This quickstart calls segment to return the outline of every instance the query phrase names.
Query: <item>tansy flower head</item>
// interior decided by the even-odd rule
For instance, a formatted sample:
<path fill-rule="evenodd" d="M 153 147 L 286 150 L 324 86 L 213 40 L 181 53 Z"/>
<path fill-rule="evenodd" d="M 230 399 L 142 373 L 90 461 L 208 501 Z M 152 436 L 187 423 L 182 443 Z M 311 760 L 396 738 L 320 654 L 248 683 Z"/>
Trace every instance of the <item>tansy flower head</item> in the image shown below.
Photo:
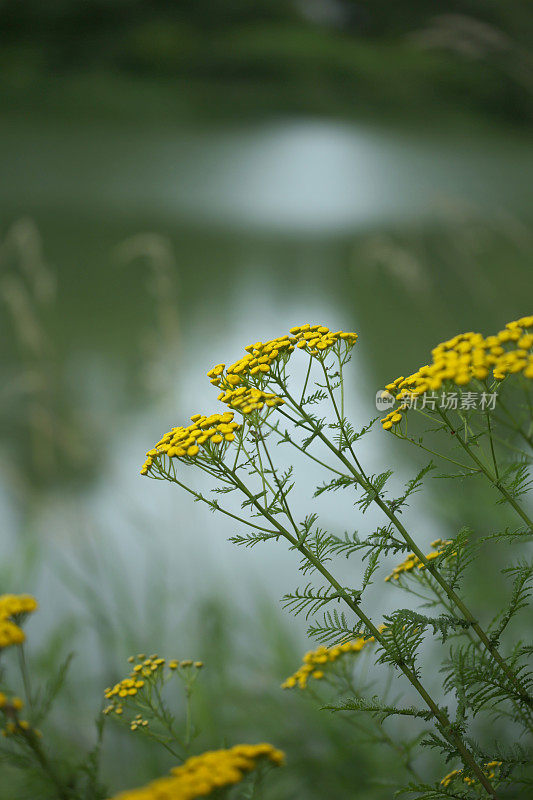
<path fill-rule="evenodd" d="M 230 390 L 238 386 L 258 385 L 260 389 L 268 379 L 268 374 L 276 360 L 287 360 L 294 349 L 294 338 L 285 335 L 265 342 L 258 341 L 246 347 L 244 357 L 227 367 L 223 364 L 219 364 L 209 370 L 207 374 L 212 384 L 226 390 Z"/>
<path fill-rule="evenodd" d="M 115 796 L 112 800 L 191 800 L 218 792 L 225 787 L 229 787 L 238 783 L 249 773 L 266 763 L 276 766 L 282 765 L 284 761 L 284 753 L 265 743 L 254 745 L 238 745 L 229 749 L 214 750 L 190 758 L 182 765 L 171 770 L 171 775 L 156 780 L 141 788 L 126 791 Z"/>
<path fill-rule="evenodd" d="M 425 568 L 425 563 L 413 553 L 409 553 L 402 563 L 396 566 L 393 570 L 385 579 L 385 581 L 398 581 L 402 574 L 410 572 L 415 569 L 421 570 Z M 433 550 L 426 555 L 426 559 L 430 561 L 442 555 L 445 549 L 452 542 L 449 540 L 436 539 L 432 544 Z"/>
<path fill-rule="evenodd" d="M 476 779 L 469 776 L 463 776 L 463 770 L 455 769 L 446 775 L 440 782 L 441 785 L 446 788 L 455 780 L 459 779 L 468 785 L 474 785 L 477 783 Z M 490 781 L 496 776 L 496 771 L 502 764 L 502 762 L 497 760 L 486 763 L 483 768 L 483 772 Z"/>
<path fill-rule="evenodd" d="M 109 703 L 103 710 L 104 715 L 114 714 L 128 722 L 132 730 L 143 729 L 149 725 L 139 714 L 132 718 L 131 714 L 132 710 L 145 708 L 154 690 L 159 693 L 163 687 L 174 675 L 178 675 L 181 679 L 190 682 L 191 677 L 195 680 L 195 675 L 186 677 L 180 669 L 194 666 L 196 674 L 203 665 L 200 661 L 195 662 L 188 660 L 179 661 L 175 659 L 168 660 L 154 653 L 149 656 L 142 653 L 129 657 L 127 662 L 134 667 L 127 676 L 114 685 L 105 689 L 104 696 Z"/>
<path fill-rule="evenodd" d="M 219 394 L 218 399 L 244 415 L 247 415 L 254 411 L 260 411 L 264 408 L 269 409 L 284 404 L 284 400 L 276 395 L 271 393 L 267 393 L 254 387 L 246 387 L 242 386 L 235 389 L 227 390 Z"/>
<path fill-rule="evenodd" d="M 321 356 L 331 349 L 335 345 L 339 342 L 343 342 L 348 347 L 354 347 L 358 337 L 356 333 L 339 331 L 335 332 L 330 331 L 328 326 L 303 324 L 303 325 L 294 327 L 289 330 L 296 341 L 297 348 L 305 351 L 314 356 Z"/>
<path fill-rule="evenodd" d="M 34 597 L 27 595 L 4 594 L 0 596 L 0 649 L 10 646 L 22 644 L 25 640 L 25 635 L 22 629 L 18 624 L 23 616 L 36 610 L 38 606 L 37 602 Z"/>
<path fill-rule="evenodd" d="M 26 594 L 17 595 L 13 594 L 4 594 L 0 596 L 0 618 L 13 617 L 23 614 L 31 613 L 38 609 L 38 604 L 36 600 L 33 596 Z"/>
<path fill-rule="evenodd" d="M 469 332 L 458 335 L 438 345 L 432 351 L 432 361 L 407 377 L 400 377 L 385 386 L 386 391 L 392 394 L 402 406 L 392 411 L 382 419 L 382 425 L 385 430 L 389 430 L 402 419 L 402 413 L 412 404 L 413 400 L 430 392 L 434 392 L 449 384 L 461 388 L 466 386 L 474 380 L 483 381 L 490 378 L 500 381 L 513 374 L 522 374 L 525 378 L 533 379 L 533 331 L 533 315 L 507 323 L 505 328 L 494 335 L 485 337 L 479 333 Z"/>
<path fill-rule="evenodd" d="M 10 646 L 22 644 L 25 640 L 25 635 L 23 630 L 18 625 L 7 619 L 0 619 L 0 649 Z"/>
<path fill-rule="evenodd" d="M 166 662 L 164 658 L 158 657 L 156 653 L 147 658 L 141 653 L 137 659 L 133 658 L 133 662 L 137 661 L 129 675 L 111 687 L 107 688 L 104 692 L 105 698 L 111 702 L 104 710 L 105 715 L 113 712 L 119 715 L 123 714 L 125 704 L 132 698 L 141 695 L 155 683 L 163 683 L 165 678 L 163 672 Z"/>
<path fill-rule="evenodd" d="M 327 326 L 304 324 L 290 329 L 290 333 L 265 342 L 258 341 L 245 347 L 245 354 L 236 362 L 228 366 L 223 363 L 215 365 L 207 374 L 212 384 L 223 389 L 225 394 L 238 387 L 244 387 L 262 390 L 268 382 L 271 371 L 277 361 L 287 362 L 296 346 L 315 356 L 322 356 L 338 343 L 342 343 L 350 349 L 357 341 L 357 334 L 342 331 L 332 332 Z"/>
<path fill-rule="evenodd" d="M 153 449 L 148 451 L 146 460 L 141 470 L 142 475 L 148 474 L 154 465 L 161 465 L 164 458 L 181 460 L 189 463 L 199 455 L 221 456 L 229 443 L 235 440 L 235 433 L 241 426 L 233 421 L 234 415 L 232 411 L 208 416 L 196 414 L 191 417 L 192 424 L 186 427 L 177 427 L 166 433 Z"/>
<path fill-rule="evenodd" d="M 353 641 L 332 647 L 320 646 L 316 649 L 305 654 L 302 665 L 296 672 L 284 681 L 282 688 L 286 689 L 293 688 L 306 689 L 310 677 L 319 680 L 323 678 L 325 668 L 336 661 L 340 658 L 349 654 L 359 653 L 368 643 L 374 642 L 374 637 L 359 637 Z"/>
<path fill-rule="evenodd" d="M 9 697 L 4 693 L 0 691 L 0 725 L 3 719 L 5 724 L 1 729 L 1 733 L 4 737 L 18 735 L 25 735 L 29 732 L 36 736 L 40 736 L 41 732 L 36 729 L 32 729 L 28 721 L 20 718 L 19 714 L 24 707 L 24 703 L 22 699 L 16 696 Z"/>

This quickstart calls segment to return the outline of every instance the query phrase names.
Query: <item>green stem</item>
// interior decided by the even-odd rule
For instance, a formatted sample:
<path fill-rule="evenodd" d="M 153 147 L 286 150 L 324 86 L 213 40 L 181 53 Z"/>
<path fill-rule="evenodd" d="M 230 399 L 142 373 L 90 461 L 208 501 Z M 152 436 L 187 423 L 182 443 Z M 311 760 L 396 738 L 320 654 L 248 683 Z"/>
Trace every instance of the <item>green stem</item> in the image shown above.
<path fill-rule="evenodd" d="M 374 716 L 370 715 L 371 722 L 376 731 L 377 737 L 394 750 L 399 756 L 405 768 L 415 779 L 419 783 L 423 782 L 421 777 L 412 765 L 409 752 L 400 744 L 396 743 L 392 737 L 385 731 L 384 725 L 374 718 Z M 344 678 L 349 691 L 357 698 L 362 699 L 364 698 L 354 685 L 352 677 L 347 674 L 345 669 Z M 343 716 L 345 719 L 349 720 L 352 718 Z"/>
<path fill-rule="evenodd" d="M 240 480 L 238 476 L 234 474 L 235 483 L 247 497 L 250 501 L 289 542 L 296 549 L 302 554 L 329 583 L 337 592 L 338 597 L 342 599 L 385 650 L 389 651 L 389 647 L 385 638 L 349 594 L 313 553 L 306 547 L 304 543 L 300 542 L 269 513 L 259 505 L 247 488 Z M 440 729 L 443 734 L 457 750 L 466 766 L 471 769 L 487 792 L 494 800 L 498 800 L 495 790 L 460 737 L 455 732 L 452 725 L 444 712 L 439 708 L 420 681 L 414 671 L 409 668 L 405 662 L 395 662 L 399 668 L 422 698 L 430 710 Z"/>
<path fill-rule="evenodd" d="M 341 431 L 348 445 L 349 450 L 355 463 L 364 479 L 368 482 L 368 478 L 365 473 L 352 447 L 351 443 L 348 442 L 348 438 L 344 428 L 344 420 L 339 411 L 337 405 L 333 391 L 330 382 L 325 365 L 322 361 L 322 366 L 326 381 L 326 384 L 328 389 Z"/>
<path fill-rule="evenodd" d="M 422 579 L 435 595 L 446 610 L 454 617 L 453 606 L 447 602 L 437 587 L 430 579 L 425 570 L 422 573 Z M 515 709 L 522 718 L 527 727 L 533 730 L 533 716 L 531 707 L 524 710 L 517 701 L 513 700 L 512 702 Z M 474 637 L 470 626 L 465 632 L 473 646 L 481 653 L 481 648 L 480 644 L 481 640 Z"/>
<path fill-rule="evenodd" d="M 188 754 L 190 749 L 191 741 L 191 733 L 192 729 L 191 724 L 191 701 L 192 689 L 191 685 L 187 683 L 185 688 L 186 706 L 185 734 L 184 747 L 186 754 Z"/>
<path fill-rule="evenodd" d="M 521 435 L 524 440 L 533 448 L 533 438 L 522 430 L 521 427 L 516 425 L 516 421 L 511 413 L 504 404 L 500 398 L 498 402 L 499 407 L 504 411 L 509 418 L 514 424 L 510 426 L 514 431 Z"/>
<path fill-rule="evenodd" d="M 45 753 L 34 731 L 30 729 L 31 730 L 23 731 L 25 741 L 39 764 L 51 782 L 55 787 L 59 800 L 70 800 L 72 796 L 71 793 L 58 775 L 55 769 Z"/>
<path fill-rule="evenodd" d="M 19 665 L 23 682 L 25 695 L 30 712 L 33 711 L 33 698 L 31 688 L 31 681 L 26 662 L 24 644 L 21 644 L 18 649 Z"/>
<path fill-rule="evenodd" d="M 263 445 L 264 450 L 270 465 L 274 479 L 278 488 L 278 491 L 283 503 L 288 518 L 297 537 L 299 538 L 300 534 L 298 527 L 294 520 L 287 501 L 285 493 L 279 480 L 271 457 L 266 445 L 266 442 L 259 427 L 255 428 L 259 437 Z"/>
<path fill-rule="evenodd" d="M 509 493 L 497 477 L 495 477 L 487 467 L 476 455 L 466 440 L 461 437 L 455 430 L 446 414 L 440 409 L 438 409 L 441 416 L 446 424 L 452 432 L 456 434 L 456 438 L 461 446 L 479 468 L 480 470 L 498 490 L 526 523 L 531 530 L 533 530 L 533 523 L 526 513 Z"/>
<path fill-rule="evenodd" d="M 427 452 L 440 458 L 450 462 L 464 469 L 468 469 L 475 473 L 479 470 L 464 464 L 449 457 L 443 455 L 427 447 L 421 443 L 410 437 L 405 434 L 399 433 L 394 432 L 394 435 L 401 439 L 408 441 L 413 444 Z"/>
<path fill-rule="evenodd" d="M 317 458 L 301 447 L 297 443 L 291 439 L 290 443 L 298 450 L 316 463 L 328 470 L 342 477 L 344 474 Z M 277 427 L 272 425 L 265 420 L 263 420 L 263 424 L 266 424 L 272 431 L 276 433 L 282 438 L 282 435 Z M 288 415 L 284 414 L 287 418 L 291 419 Z"/>
<path fill-rule="evenodd" d="M 179 738 L 172 725 L 172 723 L 165 712 L 161 696 L 158 688 L 154 687 L 157 698 L 157 703 L 152 703 L 151 695 L 146 700 L 146 705 L 154 716 L 168 732 L 171 741 L 180 744 Z M 164 740 L 157 735 L 149 732 L 152 738 L 160 744 L 177 759 L 183 762 L 184 756 L 175 750 Z"/>
<path fill-rule="evenodd" d="M 491 420 L 490 418 L 490 414 L 487 410 L 486 414 L 487 428 L 490 443 L 491 453 L 494 469 L 495 475 L 498 482 L 499 480 L 499 475 L 493 440 Z"/>
<path fill-rule="evenodd" d="M 388 506 L 379 493 L 375 491 L 373 500 L 380 508 L 401 534 L 410 548 L 425 566 L 449 598 L 460 611 L 476 633 L 488 651 L 501 668 L 518 694 L 520 700 L 530 706 L 532 705 L 532 699 L 527 690 L 508 666 L 477 621 L 474 616 L 432 563 L 428 560 L 394 512 Z M 367 491 L 373 491 L 373 488 L 364 475 L 357 472 L 343 453 L 332 444 L 308 415 L 303 408 L 297 406 L 287 390 L 285 390 L 287 396 L 295 408 L 306 420 L 316 432 L 318 437 L 336 454 L 349 470 L 358 484 Z M 480 469 L 487 470 L 480 461 L 472 454 Z"/>
<path fill-rule="evenodd" d="M 305 396 L 305 391 L 307 387 L 308 382 L 312 366 L 312 358 L 310 355 L 309 360 L 309 362 L 306 376 L 304 384 L 300 401 L 302 404 Z"/>
<path fill-rule="evenodd" d="M 219 511 L 225 515 L 251 528 L 276 536 L 278 535 L 276 531 L 273 531 L 251 522 L 221 507 L 217 501 L 215 505 L 217 511 Z M 200 494 L 181 482 L 175 475 L 171 475 L 161 469 L 161 474 L 164 479 L 175 483 L 193 496 L 196 500 L 205 502 L 211 506 L 211 501 L 209 501 Z"/>

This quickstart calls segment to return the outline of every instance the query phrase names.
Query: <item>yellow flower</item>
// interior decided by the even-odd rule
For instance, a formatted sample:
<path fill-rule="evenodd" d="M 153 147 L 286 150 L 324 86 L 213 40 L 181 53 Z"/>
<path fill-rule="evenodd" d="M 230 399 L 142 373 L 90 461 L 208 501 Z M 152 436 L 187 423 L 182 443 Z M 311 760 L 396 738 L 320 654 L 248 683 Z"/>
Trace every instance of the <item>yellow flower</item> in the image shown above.
<path fill-rule="evenodd" d="M 218 371 L 219 364 L 207 373 L 213 385 L 219 386 L 225 390 L 232 389 L 239 386 L 246 386 L 247 382 L 252 378 L 261 382 L 265 380 L 265 376 L 270 372 L 271 365 L 281 358 L 288 358 L 294 349 L 293 337 L 285 335 L 263 343 L 259 341 L 246 347 L 244 356 L 224 370 Z"/>
<path fill-rule="evenodd" d="M 250 414 L 252 411 L 264 409 L 264 407 L 271 408 L 284 404 L 285 400 L 272 393 L 267 393 L 254 387 L 240 387 L 236 389 L 229 389 L 219 394 L 218 399 L 244 415 Z"/>
<path fill-rule="evenodd" d="M 330 331 L 327 326 L 305 324 L 305 325 L 294 327 L 289 331 L 293 334 L 297 348 L 307 351 L 311 356 L 318 356 L 323 354 L 332 348 L 337 343 L 342 342 L 349 347 L 354 347 L 358 337 L 357 333 L 340 331 L 334 332 Z"/>
<path fill-rule="evenodd" d="M 477 780 L 469 776 L 463 776 L 463 770 L 459 770 L 455 769 L 441 779 L 440 784 L 445 787 L 448 787 L 455 778 L 461 777 L 462 781 L 468 785 L 476 785 Z M 500 761 L 491 761 L 484 765 L 483 771 L 486 776 L 490 779 L 494 778 L 495 775 L 494 768 L 498 768 L 503 763 Z"/>
<path fill-rule="evenodd" d="M 402 563 L 393 568 L 393 570 L 385 579 L 385 581 L 389 581 L 393 580 L 398 581 L 403 573 L 409 572 L 416 568 L 421 569 L 425 569 L 425 564 L 413 553 L 409 553 Z M 436 539 L 432 544 L 432 546 L 437 548 L 426 555 L 426 559 L 430 561 L 441 555 L 444 550 L 451 542 L 447 540 Z"/>
<path fill-rule="evenodd" d="M 298 687 L 300 689 L 306 689 L 309 677 L 320 679 L 324 677 L 324 668 L 329 664 L 334 663 L 338 659 L 348 654 L 358 653 L 369 643 L 374 642 L 374 637 L 365 638 L 359 637 L 353 641 L 332 647 L 320 646 L 316 649 L 305 654 L 303 658 L 302 666 L 292 675 L 286 679 L 282 685 L 282 688 L 287 689 Z"/>
<path fill-rule="evenodd" d="M 438 345 L 432 351 L 432 361 L 407 377 L 401 377 L 386 385 L 386 390 L 395 396 L 398 401 L 412 400 L 427 393 L 437 391 L 446 381 L 463 388 L 473 380 L 484 380 L 490 376 L 499 381 L 504 380 L 508 375 L 521 374 L 528 379 L 533 379 L 533 333 L 528 332 L 533 326 L 533 316 L 528 316 L 508 323 L 503 330 L 494 335 L 485 337 L 479 333 L 469 332 L 458 335 Z M 382 425 L 385 430 L 389 430 L 400 421 L 394 416 L 408 407 L 405 403 L 402 408 L 392 411 L 382 419 Z"/>
<path fill-rule="evenodd" d="M 0 596 L 0 649 L 10 646 L 22 644 L 25 640 L 25 634 L 18 624 L 21 616 L 36 610 L 38 606 L 37 602 L 33 596 L 24 594 L 22 595 L 4 594 Z"/>
<path fill-rule="evenodd" d="M 340 331 L 332 332 L 327 326 L 305 324 L 290 329 L 290 335 L 283 335 L 265 342 L 258 341 L 245 347 L 245 355 L 237 361 L 224 369 L 224 364 L 217 365 L 207 372 L 212 384 L 221 388 L 226 393 L 236 388 L 249 387 L 250 383 L 260 390 L 268 381 L 272 367 L 279 361 L 287 362 L 296 347 L 305 350 L 313 356 L 321 356 L 337 344 L 341 344 L 350 349 L 357 341 L 357 334 Z M 248 404 L 240 403 L 238 407 L 242 411 Z M 250 413 L 253 408 L 243 413 Z"/>
<path fill-rule="evenodd" d="M 165 457 L 169 459 L 175 458 L 186 461 L 193 459 L 203 452 L 209 454 L 216 452 L 223 452 L 227 442 L 235 440 L 235 433 L 241 426 L 233 421 L 234 416 L 232 412 L 207 416 L 198 414 L 191 416 L 192 425 L 184 427 L 177 427 L 166 433 L 156 445 L 146 453 L 147 458 L 141 470 L 141 475 L 147 475 L 155 463 L 160 465 Z"/>
<path fill-rule="evenodd" d="M 171 770 L 171 775 L 156 780 L 143 787 L 119 793 L 112 800 L 192 800 L 199 797 L 204 797 L 218 790 L 237 784 L 250 772 L 256 769 L 263 763 L 269 763 L 278 767 L 284 763 L 284 753 L 265 743 L 254 745 L 238 745 L 232 748 L 210 751 L 190 758 L 182 765 Z"/>
<path fill-rule="evenodd" d="M 23 630 L 19 626 L 7 619 L 0 619 L 0 649 L 10 646 L 22 644 L 25 640 L 25 635 Z"/>
<path fill-rule="evenodd" d="M 0 618 L 13 617 L 20 614 L 31 613 L 38 609 L 38 604 L 36 600 L 33 596 L 25 594 L 19 595 L 9 594 L 0 595 Z"/>

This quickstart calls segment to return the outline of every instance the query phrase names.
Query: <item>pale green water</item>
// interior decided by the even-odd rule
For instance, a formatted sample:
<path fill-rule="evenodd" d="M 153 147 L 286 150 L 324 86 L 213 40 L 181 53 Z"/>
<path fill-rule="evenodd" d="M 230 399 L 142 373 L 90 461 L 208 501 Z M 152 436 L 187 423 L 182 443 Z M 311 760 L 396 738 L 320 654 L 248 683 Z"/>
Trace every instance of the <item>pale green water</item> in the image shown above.
<path fill-rule="evenodd" d="M 0 590 L 35 591 L 41 602 L 40 621 L 30 629 L 33 648 L 62 620 L 64 648 L 77 650 L 72 709 L 63 708 L 64 719 L 92 719 L 104 685 L 119 674 L 127 654 L 142 649 L 171 653 L 194 646 L 196 655 L 209 656 L 212 619 L 197 617 L 202 598 L 225 597 L 253 615 L 256 601 L 266 595 L 271 636 L 279 622 L 272 600 L 297 585 L 295 558 L 276 545 L 253 551 L 237 549 L 226 540 L 235 530 L 168 485 L 145 480 L 137 474 L 146 449 L 168 429 L 197 411 L 216 408 L 216 394 L 204 374 L 213 363 L 235 360 L 248 342 L 274 336 L 307 319 L 361 333 L 348 381 L 349 410 L 357 428 L 372 416 L 375 391 L 387 380 L 418 366 L 435 343 L 467 328 L 490 331 L 531 310 L 531 183 L 533 160 L 527 141 L 501 134 L 480 144 L 471 138 L 424 137 L 310 120 L 205 132 L 96 125 L 9 118 L 0 129 L 0 213 L 3 242 L 0 258 L 1 449 L 0 512 L 4 525 L 0 540 Z M 468 491 L 456 486 L 453 501 L 436 516 L 429 502 L 418 501 L 409 517 L 422 540 L 457 531 L 473 503 Z M 412 455 L 379 432 L 362 449 L 375 472 L 394 465 L 405 479 L 413 475 Z M 323 523 L 340 532 L 359 527 L 350 498 L 340 495 L 322 505 Z M 244 648 L 260 654 L 264 633 L 249 619 Z M 304 647 L 305 620 L 289 620 L 294 652 Z M 360 567 L 340 564 L 343 581 L 356 586 Z M 139 780 L 158 772 L 139 757 Z M 303 465 L 305 481 L 310 487 L 323 479 Z M 304 495 L 296 500 L 297 516 L 309 513 Z M 265 672 L 266 687 L 277 686 L 280 676 Z M 381 582 L 369 597 L 381 600 Z M 221 654 L 213 644 L 213 671 Z M 132 755 L 122 742 L 122 759 Z"/>
<path fill-rule="evenodd" d="M 463 329 L 491 329 L 529 310 L 525 300 L 530 284 L 531 233 L 526 222 L 530 217 L 533 156 L 526 140 L 501 134 L 480 143 L 473 137 L 432 137 L 331 122 L 289 121 L 212 131 L 96 125 L 6 117 L 1 131 L 0 212 L 9 243 L 3 250 L 3 276 L 15 276 L 22 293 L 2 306 L 2 352 L 5 372 L 2 417 L 7 459 L 2 481 L 4 504 L 13 521 L 12 532 L 37 526 L 42 538 L 74 542 L 83 534 L 76 530 L 77 504 L 87 504 L 98 528 L 106 522 L 128 540 L 125 506 L 148 527 L 158 506 L 164 509 L 159 527 L 192 560 L 210 552 L 228 581 L 241 563 L 222 535 L 212 539 L 213 518 L 176 494 L 139 480 L 137 472 L 144 450 L 169 426 L 216 399 L 203 376 L 211 364 L 234 359 L 249 341 L 274 335 L 309 318 L 361 332 L 361 348 L 353 378 L 354 407 L 365 407 L 361 425 L 372 412 L 374 392 L 384 381 L 419 364 L 434 343 Z M 34 271 L 42 260 L 57 286 L 47 299 L 38 299 Z M 175 534 L 174 507 L 201 535 Z M 38 344 L 24 343 L 24 331 L 33 326 Z"/>

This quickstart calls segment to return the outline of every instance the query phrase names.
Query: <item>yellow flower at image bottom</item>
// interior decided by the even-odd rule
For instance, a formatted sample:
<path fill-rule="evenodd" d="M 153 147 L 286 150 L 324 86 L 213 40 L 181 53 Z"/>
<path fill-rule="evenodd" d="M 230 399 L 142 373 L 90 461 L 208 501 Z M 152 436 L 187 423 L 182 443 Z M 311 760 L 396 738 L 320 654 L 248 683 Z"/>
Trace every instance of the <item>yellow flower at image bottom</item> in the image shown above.
<path fill-rule="evenodd" d="M 210 751 L 190 758 L 182 765 L 171 770 L 171 775 L 156 780 L 143 787 L 126 791 L 118 794 L 111 800 L 194 800 L 194 798 L 205 797 L 219 789 L 239 783 L 246 775 L 264 763 L 270 762 L 273 766 L 281 766 L 284 761 L 284 754 L 267 743 L 254 745 L 241 744 L 229 749 Z"/>

